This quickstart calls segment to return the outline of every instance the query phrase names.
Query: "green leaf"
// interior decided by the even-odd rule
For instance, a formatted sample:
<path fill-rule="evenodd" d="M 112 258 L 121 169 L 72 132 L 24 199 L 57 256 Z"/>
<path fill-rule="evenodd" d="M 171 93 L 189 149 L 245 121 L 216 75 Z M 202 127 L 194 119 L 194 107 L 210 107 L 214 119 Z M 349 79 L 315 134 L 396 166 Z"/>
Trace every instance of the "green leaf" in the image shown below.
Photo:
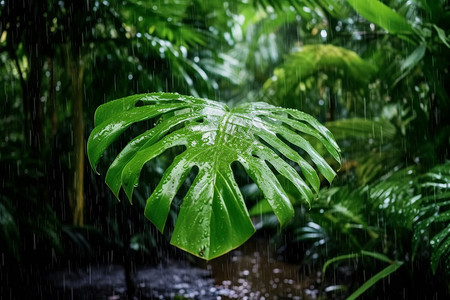
<path fill-rule="evenodd" d="M 440 261 L 444 261 L 450 254 L 450 224 L 437 234 L 431 239 L 430 243 L 432 247 L 431 264 L 433 272 L 434 274 L 436 271 Z"/>
<path fill-rule="evenodd" d="M 371 81 L 376 71 L 374 66 L 360 57 L 356 52 L 340 47 L 332 45 L 305 45 L 297 52 L 292 54 L 287 57 L 284 64 L 274 70 L 274 76 L 265 82 L 264 87 L 265 93 L 272 98 L 275 96 L 279 102 L 289 100 L 285 97 L 292 94 L 298 94 L 301 89 L 301 83 L 311 77 L 322 73 L 327 75 L 331 78 L 340 78 L 345 82 L 350 82 L 359 88 L 366 88 Z"/>
<path fill-rule="evenodd" d="M 350 259 L 357 258 L 361 256 L 368 256 L 376 259 L 382 261 L 389 263 L 390 265 L 379 272 L 370 278 L 361 286 L 346 299 L 348 300 L 352 300 L 357 298 L 381 279 L 396 271 L 399 267 L 403 265 L 403 262 L 397 261 L 393 261 L 383 254 L 375 252 L 365 251 L 363 250 L 359 253 L 355 253 L 347 254 L 335 257 L 326 261 L 323 267 L 322 272 L 324 277 L 325 272 L 329 265 L 337 261 Z"/>
<path fill-rule="evenodd" d="M 395 137 L 396 133 L 396 128 L 390 121 L 382 119 L 374 121 L 375 120 L 356 118 L 351 118 L 347 119 L 343 119 L 331 122 L 327 122 L 326 126 L 333 134 L 336 140 L 345 139 L 363 139 L 365 143 L 367 139 L 391 139 Z"/>
<path fill-rule="evenodd" d="M 269 203 L 266 199 L 261 199 L 263 200 L 258 201 L 249 211 L 250 216 L 258 216 L 264 214 L 270 213 L 273 211 Z"/>
<path fill-rule="evenodd" d="M 449 48 L 450 48 L 450 44 L 449 43 L 450 39 L 447 36 L 444 30 L 440 28 L 434 24 L 433 25 L 433 26 L 437 32 L 439 39 Z"/>
<path fill-rule="evenodd" d="M 436 166 L 420 177 L 420 185 L 425 193 L 429 188 L 427 196 L 422 197 L 422 201 L 418 215 L 415 219 L 415 226 L 412 240 L 413 242 L 413 248 L 412 257 L 414 258 L 419 247 L 422 246 L 425 239 L 428 240 L 431 247 L 431 265 L 433 273 L 437 270 L 438 266 L 442 263 L 446 267 L 450 266 L 450 225 L 448 225 L 450 218 L 450 195 L 449 191 L 450 183 L 450 161 Z"/>
<path fill-rule="evenodd" d="M 328 260 L 324 263 L 322 270 L 323 275 L 322 275 L 323 277 L 325 273 L 329 265 L 330 265 L 338 261 L 345 260 L 349 259 L 356 258 L 360 257 L 362 255 L 359 253 L 350 253 L 352 254 L 347 254 L 338 256 Z"/>
<path fill-rule="evenodd" d="M 361 253 L 362 255 L 369 256 L 388 263 L 392 263 L 394 262 L 385 255 L 377 252 L 374 252 L 362 250 Z"/>
<path fill-rule="evenodd" d="M 407 57 L 405 59 L 402 63 L 401 65 L 401 69 L 402 71 L 411 69 L 424 57 L 426 50 L 426 44 L 422 43 Z"/>
<path fill-rule="evenodd" d="M 426 52 L 426 43 L 421 43 L 410 55 L 403 60 L 400 67 L 400 71 L 396 79 L 393 84 L 394 87 L 399 81 L 400 81 L 407 76 L 414 67 L 421 61 L 424 56 Z"/>
<path fill-rule="evenodd" d="M 172 244 L 204 259 L 209 259 L 219 256 L 244 243 L 255 231 L 231 167 L 232 162 L 239 162 L 262 193 L 282 226 L 295 214 L 290 199 L 278 177 L 288 180 L 299 192 L 305 202 L 309 203 L 319 188 L 318 171 L 331 183 L 336 173 L 303 136 L 315 137 L 339 163 L 340 151 L 330 132 L 312 117 L 297 110 L 280 108 L 263 103 L 251 103 L 239 106 L 231 110 L 225 105 L 214 101 L 175 94 L 154 93 L 131 96 L 106 103 L 98 108 L 95 115 L 95 126 L 89 138 L 87 148 L 91 166 L 95 169 L 102 154 L 125 130 L 135 123 L 147 120 L 158 120 L 154 126 L 130 141 L 117 156 L 110 166 L 105 181 L 118 198 L 121 187 L 131 201 L 134 189 L 138 184 L 141 171 L 145 164 L 175 146 L 184 146 L 185 150 L 175 158 L 148 199 L 145 208 L 145 216 L 151 220 L 159 230 L 163 231 L 172 201 L 193 167 L 198 167 L 198 173 L 183 200 L 171 240 Z M 307 156 L 302 158 L 295 149 L 301 149 Z"/>
<path fill-rule="evenodd" d="M 348 3 L 362 16 L 369 21 L 372 22 L 388 31 L 389 33 L 396 34 L 412 34 L 413 30 L 410 24 L 406 20 L 406 19 L 399 15 L 386 5 L 381 2 L 377 0 L 347 0 Z"/>
<path fill-rule="evenodd" d="M 294 232 L 295 232 L 295 236 L 294 241 L 307 241 L 325 239 L 327 238 L 327 234 L 325 230 L 319 225 L 313 222 L 308 222 L 305 226 L 297 228 Z"/>
<path fill-rule="evenodd" d="M 382 270 L 373 276 L 369 279 L 360 287 L 347 298 L 347 300 L 352 300 L 357 298 L 381 279 L 396 271 L 397 269 L 403 265 L 403 262 L 401 262 L 395 261 L 395 262 Z"/>

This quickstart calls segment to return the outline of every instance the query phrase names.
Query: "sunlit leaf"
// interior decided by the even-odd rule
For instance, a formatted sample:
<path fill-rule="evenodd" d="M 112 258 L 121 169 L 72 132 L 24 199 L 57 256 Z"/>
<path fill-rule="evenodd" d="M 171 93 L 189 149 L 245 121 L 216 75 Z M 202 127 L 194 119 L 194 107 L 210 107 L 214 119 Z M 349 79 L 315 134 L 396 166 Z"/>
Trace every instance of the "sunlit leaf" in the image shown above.
<path fill-rule="evenodd" d="M 376 71 L 375 67 L 361 58 L 356 52 L 332 45 L 306 45 L 296 52 L 287 57 L 284 64 L 274 70 L 274 75 L 264 85 L 265 93 L 271 98 L 276 98 L 277 103 L 285 100 L 286 95 L 292 94 L 296 94 L 300 88 L 300 83 L 309 77 L 322 73 L 326 74 L 331 78 L 339 78 L 346 82 L 350 82 L 354 85 L 364 88 L 371 82 L 372 78 Z"/>
<path fill-rule="evenodd" d="M 401 16 L 395 12 L 389 7 L 381 2 L 377 0 L 346 0 L 358 13 L 369 21 L 372 22 L 388 31 L 393 34 L 412 34 L 413 32 L 411 25 Z"/>
<path fill-rule="evenodd" d="M 386 120 L 382 119 L 374 121 L 374 120 L 358 118 L 353 118 L 349 119 L 343 119 L 331 122 L 327 122 L 327 126 L 333 134 L 337 140 L 342 139 L 365 139 L 364 142 L 368 139 L 382 139 L 389 140 L 395 137 L 397 130 L 394 125 L 390 122 Z"/>

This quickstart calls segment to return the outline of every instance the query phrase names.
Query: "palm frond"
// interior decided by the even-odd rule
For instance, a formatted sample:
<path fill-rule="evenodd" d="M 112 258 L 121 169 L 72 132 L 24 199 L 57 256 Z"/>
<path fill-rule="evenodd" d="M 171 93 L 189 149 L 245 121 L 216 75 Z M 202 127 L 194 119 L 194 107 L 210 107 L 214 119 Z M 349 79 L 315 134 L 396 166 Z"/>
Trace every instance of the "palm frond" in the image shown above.
<path fill-rule="evenodd" d="M 440 265 L 448 272 L 450 269 L 450 179 L 450 162 L 436 166 L 419 178 L 419 183 L 421 190 L 421 195 L 420 210 L 414 221 L 413 250 L 413 255 L 415 255 L 419 246 L 424 242 L 431 247 L 431 266 L 434 273 Z"/>

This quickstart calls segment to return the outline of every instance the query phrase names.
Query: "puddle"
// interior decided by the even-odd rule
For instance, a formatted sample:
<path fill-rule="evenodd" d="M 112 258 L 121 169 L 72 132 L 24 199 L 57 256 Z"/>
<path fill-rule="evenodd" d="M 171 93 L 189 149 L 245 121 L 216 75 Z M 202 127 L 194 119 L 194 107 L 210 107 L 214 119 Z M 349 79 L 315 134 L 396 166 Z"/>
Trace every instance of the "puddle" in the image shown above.
<path fill-rule="evenodd" d="M 194 260 L 193 265 L 188 263 L 170 260 L 156 267 L 140 266 L 135 277 L 137 299 L 197 299 L 201 300 L 236 299 L 317 299 L 318 291 L 315 285 L 319 279 L 303 275 L 298 266 L 275 260 L 273 256 L 274 250 L 266 240 L 252 239 L 241 247 L 221 257 L 208 262 L 200 260 Z M 86 267 L 73 270 L 66 269 L 54 272 L 47 277 L 48 286 L 43 289 L 44 293 L 54 299 L 126 299 L 126 288 L 123 267 L 119 265 L 91 265 Z"/>
<path fill-rule="evenodd" d="M 312 279 L 301 274 L 299 266 L 276 260 L 273 258 L 274 250 L 266 240 L 252 239 L 244 245 L 230 253 L 206 263 L 206 269 L 210 270 L 215 281 L 218 292 L 222 299 L 317 299 L 318 291 L 314 285 L 320 279 L 314 278 Z"/>

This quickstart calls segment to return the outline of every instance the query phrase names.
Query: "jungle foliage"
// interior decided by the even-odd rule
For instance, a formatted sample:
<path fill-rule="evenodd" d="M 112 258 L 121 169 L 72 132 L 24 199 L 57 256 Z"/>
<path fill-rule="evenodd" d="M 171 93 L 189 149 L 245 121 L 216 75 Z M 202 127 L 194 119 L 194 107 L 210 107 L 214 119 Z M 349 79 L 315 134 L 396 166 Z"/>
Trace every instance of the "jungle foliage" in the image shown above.
<path fill-rule="evenodd" d="M 189 251 L 209 259 L 237 246 L 253 232 L 274 230 L 273 239 L 286 259 L 323 268 L 326 275 L 350 266 L 353 276 L 350 281 L 329 280 L 321 290 L 324 296 L 380 295 L 386 283 L 400 288 L 390 289 L 390 298 L 448 296 L 450 267 L 450 162 L 450 99 L 449 65 L 450 59 L 450 6 L 447 0 L 356 0 L 210 1 L 182 0 L 154 1 L 63 1 L 0 0 L 0 80 L 2 88 L 0 159 L 0 254 L 4 256 L 0 281 L 0 293 L 9 295 L 16 284 L 28 280 L 35 270 L 93 260 L 110 264 L 122 254 L 123 261 L 159 259 L 175 251 L 166 241 L 188 248 L 181 238 L 189 233 L 180 231 L 186 203 L 196 200 L 233 204 L 231 216 L 246 225 L 225 227 L 236 240 L 229 244 L 216 243 L 220 250 L 209 252 L 196 242 Z M 248 143 L 252 141 L 262 146 L 258 153 L 229 140 L 222 142 L 230 151 L 226 167 L 208 168 L 212 158 L 204 154 L 188 166 L 182 158 L 212 146 L 199 133 L 207 127 L 213 135 L 233 130 Z M 105 186 L 105 175 L 95 176 L 85 155 L 88 136 L 93 131 L 87 149 L 94 167 L 103 153 L 98 170 L 108 170 Z M 201 180 L 217 174 L 221 171 L 220 192 Z M 113 135 L 94 135 L 108 124 L 116 124 Z M 115 196 L 122 198 L 121 185 L 135 205 L 116 201 Z M 161 142 L 185 134 L 172 148 Z M 149 205 L 173 198 L 160 207 L 154 214 Z M 193 189 L 202 184 L 209 188 L 197 193 Z M 227 192 L 236 202 L 222 201 Z M 152 156 L 147 158 L 141 150 L 148 148 Z M 234 117 L 224 123 L 223 113 Z M 172 192 L 165 184 L 180 187 Z M 245 228 L 239 235 L 232 234 L 240 227 Z M 143 210 L 156 226 L 146 220 Z M 339 170 L 331 186 L 334 170 Z M 279 211 L 274 203 L 283 203 Z M 138 177 L 141 184 L 133 189 Z M 341 151 L 341 161 L 334 138 Z"/>

